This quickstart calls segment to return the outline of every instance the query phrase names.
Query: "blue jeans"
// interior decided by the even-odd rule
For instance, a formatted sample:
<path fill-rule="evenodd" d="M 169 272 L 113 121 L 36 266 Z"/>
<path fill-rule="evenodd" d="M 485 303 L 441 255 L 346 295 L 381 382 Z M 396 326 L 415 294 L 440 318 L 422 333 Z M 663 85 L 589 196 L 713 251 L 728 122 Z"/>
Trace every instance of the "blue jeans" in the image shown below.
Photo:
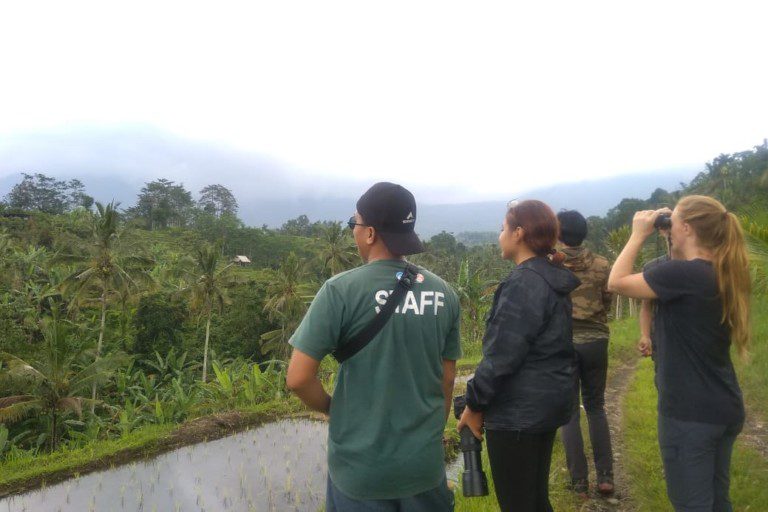
<path fill-rule="evenodd" d="M 735 440 L 743 425 L 722 425 L 683 421 L 659 415 L 658 420 L 658 431 L 660 448 L 664 466 L 668 497 L 677 512 L 733 512 L 729 494 L 729 473 L 731 456 Z"/>
<path fill-rule="evenodd" d="M 329 475 L 327 483 L 326 504 L 325 512 L 454 512 L 454 493 L 448 489 L 446 479 L 435 488 L 413 496 L 394 499 L 359 500 L 346 496 L 334 485 Z"/>

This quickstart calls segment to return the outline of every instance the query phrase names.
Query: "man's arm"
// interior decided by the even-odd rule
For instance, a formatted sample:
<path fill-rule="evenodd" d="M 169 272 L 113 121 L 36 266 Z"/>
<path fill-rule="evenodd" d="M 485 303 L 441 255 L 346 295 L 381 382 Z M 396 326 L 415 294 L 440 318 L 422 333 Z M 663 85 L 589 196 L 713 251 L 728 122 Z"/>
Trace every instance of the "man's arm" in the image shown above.
<path fill-rule="evenodd" d="M 331 397 L 324 389 L 321 382 L 318 377 L 318 370 L 321 362 L 295 348 L 292 353 L 287 372 L 286 381 L 287 387 L 296 394 L 305 405 L 314 410 L 325 414 L 329 413 Z"/>
<path fill-rule="evenodd" d="M 445 400 L 446 422 L 450 414 L 452 406 L 454 384 L 456 373 L 456 360 L 451 360 L 443 359 L 442 363 L 443 365 L 443 380 L 442 387 Z"/>

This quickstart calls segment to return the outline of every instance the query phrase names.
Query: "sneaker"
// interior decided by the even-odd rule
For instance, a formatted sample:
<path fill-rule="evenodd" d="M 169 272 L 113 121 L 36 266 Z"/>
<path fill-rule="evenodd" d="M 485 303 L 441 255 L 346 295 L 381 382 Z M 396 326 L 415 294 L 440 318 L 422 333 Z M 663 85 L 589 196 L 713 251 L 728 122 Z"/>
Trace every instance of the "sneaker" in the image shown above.
<path fill-rule="evenodd" d="M 597 481 L 597 489 L 600 494 L 605 496 L 612 495 L 614 491 L 613 475 L 609 473 L 598 474 Z"/>

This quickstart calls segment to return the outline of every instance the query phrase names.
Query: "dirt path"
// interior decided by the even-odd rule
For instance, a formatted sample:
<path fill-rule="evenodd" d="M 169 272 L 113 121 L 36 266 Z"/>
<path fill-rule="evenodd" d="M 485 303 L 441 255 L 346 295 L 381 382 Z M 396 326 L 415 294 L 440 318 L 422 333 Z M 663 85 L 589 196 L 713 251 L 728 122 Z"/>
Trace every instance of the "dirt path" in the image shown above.
<path fill-rule="evenodd" d="M 737 440 L 742 442 L 759 453 L 764 459 L 768 460 L 768 424 L 747 407 L 746 420 L 741 434 Z"/>
<path fill-rule="evenodd" d="M 623 400 L 632 381 L 637 367 L 637 359 L 628 364 L 623 364 L 614 368 L 608 380 L 605 397 L 606 401 L 606 411 L 610 428 L 613 452 L 615 492 L 613 496 L 605 499 L 594 491 L 590 495 L 590 500 L 586 501 L 580 510 L 587 512 L 597 512 L 614 511 L 630 512 L 636 510 L 629 494 L 629 484 L 628 477 L 623 465 L 624 441 L 622 432 L 623 414 Z M 593 485 L 596 481 L 593 467 L 590 460 L 590 481 Z M 588 435 L 585 430 L 584 435 Z M 588 454 L 588 459 L 592 456 Z"/>

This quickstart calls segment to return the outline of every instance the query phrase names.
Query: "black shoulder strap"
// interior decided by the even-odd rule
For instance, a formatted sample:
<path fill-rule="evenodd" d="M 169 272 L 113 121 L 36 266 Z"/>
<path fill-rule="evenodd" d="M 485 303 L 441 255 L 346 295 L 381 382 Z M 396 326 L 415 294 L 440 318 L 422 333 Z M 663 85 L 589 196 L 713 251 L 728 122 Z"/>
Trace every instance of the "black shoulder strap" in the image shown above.
<path fill-rule="evenodd" d="M 407 292 L 412 286 L 419 269 L 407 262 L 406 267 L 397 282 L 396 288 L 388 298 L 385 304 L 380 308 L 379 312 L 373 320 L 345 344 L 332 353 L 332 356 L 340 363 L 344 362 L 361 350 L 377 335 L 387 322 Z"/>

